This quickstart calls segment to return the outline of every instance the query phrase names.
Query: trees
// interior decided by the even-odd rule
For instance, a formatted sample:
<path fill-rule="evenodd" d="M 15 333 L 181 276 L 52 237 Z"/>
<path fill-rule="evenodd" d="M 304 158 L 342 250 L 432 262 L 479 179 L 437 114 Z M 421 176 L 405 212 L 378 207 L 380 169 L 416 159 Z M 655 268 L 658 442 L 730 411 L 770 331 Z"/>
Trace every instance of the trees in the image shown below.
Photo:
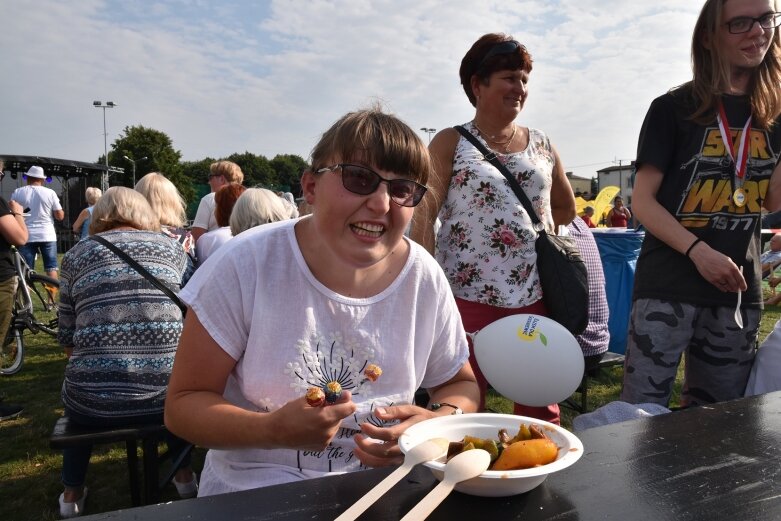
<path fill-rule="evenodd" d="M 121 134 L 111 145 L 108 156 L 110 166 L 123 168 L 124 172 L 111 173 L 110 185 L 133 186 L 133 163 L 124 157 L 137 161 L 135 176 L 136 181 L 148 173 L 155 171 L 169 178 L 179 190 L 189 206 L 196 206 L 202 192 L 207 189 L 209 167 L 216 159 L 208 157 L 195 161 L 181 161 L 181 152 L 174 149 L 172 140 L 168 135 L 160 131 L 139 125 L 125 127 Z M 277 191 L 289 191 L 296 195 L 300 195 L 300 177 L 302 172 L 308 165 L 304 159 L 295 154 L 280 154 L 269 160 L 265 156 L 246 151 L 242 153 L 234 153 L 224 159 L 237 163 L 243 171 L 245 186 L 261 186 Z M 98 162 L 103 163 L 102 156 Z"/>
<path fill-rule="evenodd" d="M 246 151 L 241 154 L 235 153 L 227 157 L 226 159 L 234 162 L 239 165 L 244 175 L 244 185 L 251 187 L 256 186 L 268 187 L 276 183 L 277 174 L 266 157 Z"/>
<path fill-rule="evenodd" d="M 185 175 L 181 162 L 181 153 L 173 148 L 172 140 L 164 132 L 141 126 L 129 126 L 124 129 L 122 134 L 112 144 L 109 154 L 109 164 L 113 166 L 119 166 L 125 169 L 124 174 L 113 174 L 110 181 L 110 185 L 132 186 L 132 162 L 123 158 L 126 156 L 132 159 L 147 157 L 144 161 L 136 160 L 136 181 L 149 172 L 156 171 L 168 178 L 178 189 L 188 204 L 196 197 L 191 178 Z"/>
<path fill-rule="evenodd" d="M 277 183 L 273 189 L 284 191 L 290 191 L 296 196 L 301 195 L 300 178 L 302 173 L 308 166 L 305 160 L 298 155 L 288 154 L 279 154 L 272 159 L 270 163 L 277 175 Z"/>

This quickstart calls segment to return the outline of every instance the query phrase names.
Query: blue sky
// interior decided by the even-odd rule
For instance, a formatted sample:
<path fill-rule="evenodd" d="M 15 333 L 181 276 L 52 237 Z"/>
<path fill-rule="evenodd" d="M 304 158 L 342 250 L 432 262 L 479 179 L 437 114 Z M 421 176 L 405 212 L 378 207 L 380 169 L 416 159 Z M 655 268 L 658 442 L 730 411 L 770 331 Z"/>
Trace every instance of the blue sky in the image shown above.
<path fill-rule="evenodd" d="M 92 107 L 93 100 L 113 101 L 119 106 L 106 112 L 109 143 L 127 126 L 144 125 L 167 133 L 186 161 L 249 151 L 271 157 L 282 152 L 307 156 L 320 134 L 343 113 L 378 101 L 414 128 L 441 128 L 469 121 L 474 113 L 459 84 L 458 67 L 465 51 L 485 32 L 506 32 L 526 44 L 534 58 L 528 103 L 516 123 L 543 129 L 557 148 L 566 169 L 586 178 L 617 160 L 628 161 L 634 157 L 638 132 L 650 100 L 690 78 L 690 35 L 702 2 L 675 0 L 630 3 L 623 0 L 447 0 L 344 0 L 226 1 L 4 0 L 0 12 L 4 21 L 0 37 L 0 154 L 35 155 L 95 162 L 103 152 L 103 112 Z"/>

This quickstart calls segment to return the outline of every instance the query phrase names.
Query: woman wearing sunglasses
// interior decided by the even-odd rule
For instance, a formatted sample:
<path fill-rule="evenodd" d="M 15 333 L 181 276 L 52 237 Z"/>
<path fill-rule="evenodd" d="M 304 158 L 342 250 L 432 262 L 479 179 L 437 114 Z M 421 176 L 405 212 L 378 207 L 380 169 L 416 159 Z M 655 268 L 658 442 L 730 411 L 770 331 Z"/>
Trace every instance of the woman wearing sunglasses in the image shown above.
<path fill-rule="evenodd" d="M 375 109 L 346 114 L 327 131 L 311 153 L 312 168 L 302 175 L 303 196 L 315 211 L 306 217 L 266 225 L 243 232 L 216 252 L 213 260 L 202 266 L 180 295 L 190 306 L 168 391 L 166 423 L 172 431 L 201 446 L 209 447 L 199 494 L 210 495 L 401 462 L 397 439 L 408 426 L 436 415 L 476 411 L 478 391 L 468 360 L 467 340 L 448 283 L 434 259 L 422 247 L 403 237 L 416 205 L 422 200 L 431 168 L 429 155 L 417 135 L 402 122 Z M 431 394 L 431 410 L 413 406 L 415 391 L 422 387 Z M 327 389 L 332 403 L 321 404 L 305 398 L 311 388 Z"/>
<path fill-rule="evenodd" d="M 466 330 L 474 332 L 505 316 L 521 313 L 546 314 L 541 287 L 535 266 L 536 256 L 534 244 L 537 236 L 529 216 L 504 177 L 478 150 L 455 129 L 449 128 L 438 133 L 429 146 L 434 162 L 434 174 L 429 184 L 433 193 L 416 212 L 412 237 L 436 255 L 450 281 Z M 518 181 L 537 211 L 539 218 L 551 232 L 555 225 L 568 225 L 576 215 L 574 196 L 557 153 L 544 133 L 540 130 L 519 125 L 515 122 L 527 100 L 529 75 L 532 69 L 532 59 L 525 47 L 504 34 L 486 34 L 475 42 L 462 60 L 460 70 L 461 83 L 469 101 L 476 108 L 474 118 L 463 126 L 498 156 Z M 516 404 L 515 413 L 559 423 L 559 410 L 556 404 L 545 407 L 527 407 Z M 487 385 L 472 355 L 471 361 L 481 387 L 480 409 L 484 407 Z M 434 237 L 433 224 L 437 216 L 442 221 L 438 234 Z"/>

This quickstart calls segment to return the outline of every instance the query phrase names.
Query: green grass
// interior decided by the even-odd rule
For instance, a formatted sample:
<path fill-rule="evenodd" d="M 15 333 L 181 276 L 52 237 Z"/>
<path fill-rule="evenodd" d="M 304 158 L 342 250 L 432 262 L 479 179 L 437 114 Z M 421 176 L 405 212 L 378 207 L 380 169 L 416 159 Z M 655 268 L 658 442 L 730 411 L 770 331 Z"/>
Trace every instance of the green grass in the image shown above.
<path fill-rule="evenodd" d="M 49 449 L 48 439 L 56 419 L 62 415 L 60 392 L 66 359 L 55 340 L 43 334 L 28 337 L 24 368 L 14 376 L 0 377 L 0 394 L 6 402 L 17 403 L 26 408 L 18 419 L 0 422 L 0 520 L 58 520 L 57 498 L 61 491 L 60 474 L 62 459 L 62 453 Z M 90 492 L 86 510 L 90 514 L 131 507 L 123 445 L 112 447 L 96 446 L 89 468 L 87 482 Z M 588 405 L 592 409 L 619 398 L 622 368 L 614 368 L 591 380 Z M 760 339 L 764 339 L 781 315 L 781 307 L 767 308 L 762 323 Z M 511 402 L 493 394 L 488 401 L 488 407 L 499 412 L 511 413 Z M 192 464 L 198 473 L 201 469 L 205 451 L 196 448 Z M 177 500 L 178 495 L 170 484 L 163 494 L 163 501 Z M 564 427 L 571 426 L 573 411 L 562 407 Z M 673 399 L 673 405 L 677 404 L 677 394 Z"/>

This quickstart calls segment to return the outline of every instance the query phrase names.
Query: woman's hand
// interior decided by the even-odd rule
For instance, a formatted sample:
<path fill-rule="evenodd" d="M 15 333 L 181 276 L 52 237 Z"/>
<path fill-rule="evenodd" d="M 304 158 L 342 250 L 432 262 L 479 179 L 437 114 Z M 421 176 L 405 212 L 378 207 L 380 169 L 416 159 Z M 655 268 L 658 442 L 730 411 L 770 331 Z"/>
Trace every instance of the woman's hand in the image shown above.
<path fill-rule="evenodd" d="M 357 406 L 351 401 L 351 392 L 344 390 L 337 403 L 314 407 L 309 405 L 304 397 L 293 400 L 287 403 L 279 409 L 270 413 L 272 422 L 278 435 L 276 445 L 280 448 L 320 451 L 325 449 L 339 430 L 342 420 L 355 412 Z"/>
<path fill-rule="evenodd" d="M 397 405 L 374 409 L 374 415 L 381 420 L 385 421 L 400 420 L 398 424 L 387 427 L 379 427 L 367 422 L 361 425 L 362 434 L 355 435 L 356 449 L 355 454 L 363 464 L 372 467 L 379 467 L 402 464 L 404 457 L 398 445 L 399 436 L 408 428 L 416 423 L 437 416 L 434 412 L 415 405 Z M 382 443 L 375 441 L 380 439 Z"/>

